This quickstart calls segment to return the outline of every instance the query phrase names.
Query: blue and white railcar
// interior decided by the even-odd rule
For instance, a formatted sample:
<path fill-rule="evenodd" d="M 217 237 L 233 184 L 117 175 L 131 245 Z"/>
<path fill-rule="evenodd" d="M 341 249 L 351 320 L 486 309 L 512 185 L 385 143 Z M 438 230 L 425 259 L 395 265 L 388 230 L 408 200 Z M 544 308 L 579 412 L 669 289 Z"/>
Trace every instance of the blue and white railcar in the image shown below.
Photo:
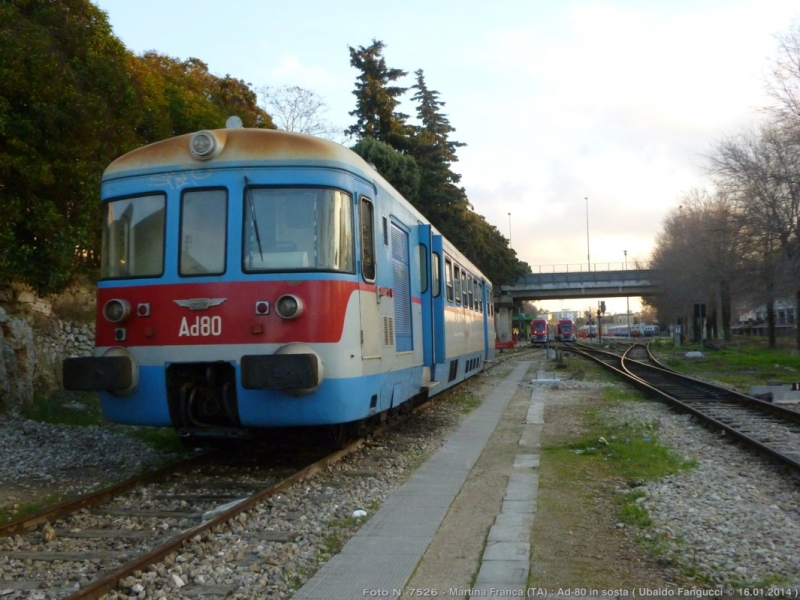
<path fill-rule="evenodd" d="M 103 241 L 95 347 L 92 357 L 67 359 L 63 365 L 66 389 L 99 391 L 104 415 L 112 422 L 171 427 L 190 437 L 230 435 L 267 428 L 369 423 L 415 398 L 436 394 L 480 371 L 493 354 L 495 335 L 491 285 L 485 276 L 363 159 L 339 144 L 300 134 L 233 127 L 178 136 L 136 150 L 117 159 L 105 171 L 102 182 Z"/>

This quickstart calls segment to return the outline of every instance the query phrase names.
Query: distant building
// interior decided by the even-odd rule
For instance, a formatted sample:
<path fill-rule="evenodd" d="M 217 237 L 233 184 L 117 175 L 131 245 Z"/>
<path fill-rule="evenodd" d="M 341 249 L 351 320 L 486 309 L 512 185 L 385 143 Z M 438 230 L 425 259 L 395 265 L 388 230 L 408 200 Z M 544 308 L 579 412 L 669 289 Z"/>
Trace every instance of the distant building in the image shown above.
<path fill-rule="evenodd" d="M 797 310 L 793 302 L 785 299 L 776 300 L 774 308 L 776 317 L 776 325 L 792 325 L 796 323 L 797 317 Z M 766 323 L 767 319 L 767 314 L 766 305 L 762 305 L 754 308 L 751 308 L 745 312 L 739 314 L 739 325 Z"/>
<path fill-rule="evenodd" d="M 570 319 L 574 321 L 579 317 L 579 311 L 569 310 L 562 310 L 560 311 L 555 311 L 552 313 L 552 317 L 557 320 L 564 319 Z"/>

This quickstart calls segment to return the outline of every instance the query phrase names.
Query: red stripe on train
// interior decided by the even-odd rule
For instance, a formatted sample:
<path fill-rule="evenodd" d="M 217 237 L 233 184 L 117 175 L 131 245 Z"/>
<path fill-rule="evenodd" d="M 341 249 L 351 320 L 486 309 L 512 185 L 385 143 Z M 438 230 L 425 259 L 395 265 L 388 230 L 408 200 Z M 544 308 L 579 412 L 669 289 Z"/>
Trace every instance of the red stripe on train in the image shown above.
<path fill-rule="evenodd" d="M 361 287 L 357 282 L 322 280 L 318 281 L 270 281 L 223 283 L 191 283 L 98 289 L 97 298 L 99 310 L 111 299 L 124 299 L 131 305 L 131 316 L 122 324 L 111 324 L 99 313 L 97 322 L 96 346 L 127 346 L 270 343 L 287 343 L 293 341 L 331 343 L 339 341 L 342 336 L 346 309 L 352 294 Z M 303 301 L 303 314 L 295 320 L 285 320 L 275 312 L 275 302 L 285 294 L 295 295 Z M 269 314 L 256 314 L 256 302 L 269 302 Z M 120 340 L 115 331 L 124 327 L 124 341 Z M 149 304 L 149 311 L 139 308 Z M 210 300 L 208 308 L 199 308 L 206 304 Z"/>

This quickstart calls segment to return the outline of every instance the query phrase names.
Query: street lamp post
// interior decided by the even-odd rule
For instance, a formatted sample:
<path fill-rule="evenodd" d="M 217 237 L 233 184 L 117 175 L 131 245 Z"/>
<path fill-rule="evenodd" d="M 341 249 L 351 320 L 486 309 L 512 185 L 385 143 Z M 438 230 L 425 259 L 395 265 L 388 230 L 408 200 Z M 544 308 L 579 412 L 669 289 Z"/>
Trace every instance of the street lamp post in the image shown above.
<path fill-rule="evenodd" d="M 591 271 L 590 253 L 589 238 L 589 220 L 588 201 L 588 197 L 585 197 L 586 207 L 586 220 L 587 242 L 587 267 L 588 271 Z"/>
<path fill-rule="evenodd" d="M 630 319 L 629 300 L 629 296 L 626 296 L 626 313 L 628 332 L 629 337 L 630 335 Z M 627 271 L 627 250 L 624 250 L 625 262 L 625 271 Z"/>

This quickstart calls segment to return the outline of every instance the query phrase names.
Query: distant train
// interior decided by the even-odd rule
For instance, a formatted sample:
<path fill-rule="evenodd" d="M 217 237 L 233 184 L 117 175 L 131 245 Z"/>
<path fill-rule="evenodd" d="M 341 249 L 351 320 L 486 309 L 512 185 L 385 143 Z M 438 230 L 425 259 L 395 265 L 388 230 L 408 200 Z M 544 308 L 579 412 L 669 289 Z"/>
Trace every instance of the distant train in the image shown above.
<path fill-rule="evenodd" d="M 97 298 L 96 345 L 92 356 L 66 359 L 62 376 L 66 389 L 99 391 L 103 413 L 110 422 L 171 427 L 187 438 L 236 437 L 270 428 L 325 425 L 335 433 L 371 426 L 415 398 L 435 395 L 479 372 L 495 352 L 495 328 L 491 282 L 363 159 L 343 146 L 310 136 L 271 130 L 245 129 L 233 121 L 230 129 L 201 131 L 157 142 L 120 157 L 107 168 L 102 179 L 102 266 Z"/>
<path fill-rule="evenodd" d="M 548 321 L 543 318 L 533 319 L 531 326 L 531 341 L 534 343 L 545 343 L 548 341 L 549 333 L 549 328 Z"/>
<path fill-rule="evenodd" d="M 605 332 L 607 336 L 612 337 L 616 336 L 619 337 L 629 337 L 629 329 L 627 325 L 610 325 L 605 328 Z"/>
<path fill-rule="evenodd" d="M 606 335 L 610 336 L 631 337 L 640 337 L 645 336 L 649 337 L 658 335 L 660 326 L 656 325 L 633 324 L 629 327 L 628 325 L 611 325 L 606 328 Z"/>
<path fill-rule="evenodd" d="M 561 341 L 576 341 L 576 330 L 574 321 L 571 319 L 558 319 L 557 325 L 556 338 Z"/>

